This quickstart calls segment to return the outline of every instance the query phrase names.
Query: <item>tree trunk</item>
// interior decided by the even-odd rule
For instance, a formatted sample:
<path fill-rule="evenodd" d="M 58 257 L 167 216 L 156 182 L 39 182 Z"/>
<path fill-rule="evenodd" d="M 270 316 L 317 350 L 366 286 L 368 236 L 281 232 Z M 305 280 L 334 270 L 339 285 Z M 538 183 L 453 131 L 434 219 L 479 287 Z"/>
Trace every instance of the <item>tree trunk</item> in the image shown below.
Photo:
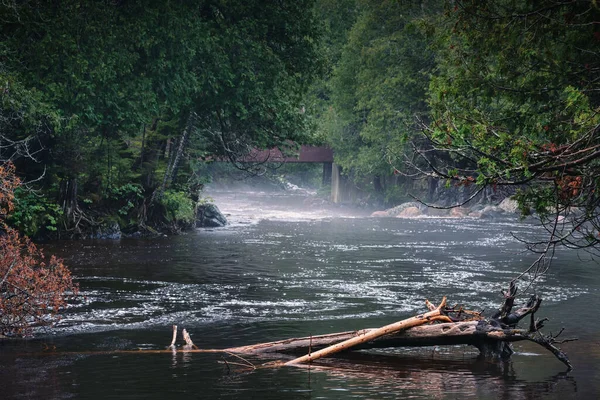
<path fill-rule="evenodd" d="M 417 326 L 404 330 L 363 341 L 352 348 L 354 350 L 363 350 L 377 348 L 412 347 L 449 345 L 473 345 L 479 349 L 491 346 L 500 341 L 507 341 L 512 342 L 530 340 L 523 330 L 506 330 L 492 325 L 484 321 L 466 321 L 468 322 L 443 323 Z M 320 350 L 331 346 L 337 343 L 344 342 L 356 338 L 364 338 L 380 329 L 374 328 L 361 329 L 363 330 L 340 332 L 330 334 L 288 339 L 284 340 L 225 349 L 229 352 L 244 354 L 256 354 L 279 353 L 293 354 L 306 353 L 311 349 L 316 353 Z"/>
<path fill-rule="evenodd" d="M 415 347 L 450 345 L 471 345 L 477 348 L 482 356 L 489 359 L 509 357 L 513 352 L 509 344 L 513 342 L 524 341 L 533 341 L 549 350 L 571 370 L 572 367 L 566 355 L 552 344 L 552 340 L 548 340 L 537 333 L 522 329 L 503 328 L 492 322 L 483 320 L 475 321 L 444 323 L 417 326 L 369 340 L 361 340 L 379 329 L 372 328 L 355 331 L 340 332 L 331 334 L 297 338 L 225 349 L 222 351 L 238 354 L 256 355 L 277 353 L 292 354 L 301 354 L 313 351 L 313 356 L 321 351 L 340 343 L 360 339 L 360 343 L 352 347 L 352 350 L 364 350 L 378 348 Z M 285 363 L 285 365 L 292 365 L 300 362 L 314 360 L 314 357 L 309 360 L 307 355 Z"/>
<path fill-rule="evenodd" d="M 169 161 L 166 168 L 162 183 L 154 192 L 149 203 L 152 204 L 156 199 L 160 199 L 162 195 L 173 179 L 186 146 L 191 129 L 192 119 L 192 114 L 190 114 L 186 123 L 186 126 L 180 138 L 177 150 L 172 157 L 169 157 Z M 172 150 L 173 145 L 172 143 L 171 148 Z"/>
<path fill-rule="evenodd" d="M 75 213 L 79 211 L 77 199 L 77 193 L 78 187 L 76 178 L 69 178 L 61 181 L 60 186 L 59 203 L 63 210 L 65 216 L 67 220 L 72 221 L 75 219 Z"/>
<path fill-rule="evenodd" d="M 310 353 L 285 363 L 285 365 L 290 365 L 300 363 L 308 362 L 339 352 L 390 334 L 413 327 L 438 320 L 442 319 L 449 320 L 448 316 L 442 315 L 443 310 L 446 304 L 446 298 L 444 297 L 441 303 L 436 309 L 423 314 L 390 324 L 380 328 L 367 332 L 363 335 L 354 337 L 330 346 L 311 354 Z"/>
<path fill-rule="evenodd" d="M 283 353 L 310 353 L 285 363 L 289 365 L 310 361 L 345 350 L 359 350 L 377 348 L 416 346 L 458 345 L 463 344 L 475 346 L 485 358 L 507 358 L 513 353 L 510 343 L 518 341 L 533 341 L 550 351 L 571 370 L 572 366 L 566 355 L 555 344 L 570 340 L 560 341 L 556 339 L 559 335 L 543 335 L 540 331 L 545 320 L 538 321 L 533 318 L 542 303 L 540 296 L 533 295 L 523 307 L 513 310 L 517 288 L 512 281 L 508 290 L 504 292 L 504 301 L 498 312 L 489 319 L 485 319 L 478 313 L 465 310 L 445 307 L 445 300 L 437 307 L 427 301 L 428 313 L 391 324 L 378 329 L 370 329 L 299 338 L 227 349 L 231 353 L 255 354 L 276 352 Z M 517 324 L 529 314 L 530 322 L 528 329 L 517 329 Z M 443 318 L 454 322 L 422 325 L 423 322 L 431 322 Z"/>

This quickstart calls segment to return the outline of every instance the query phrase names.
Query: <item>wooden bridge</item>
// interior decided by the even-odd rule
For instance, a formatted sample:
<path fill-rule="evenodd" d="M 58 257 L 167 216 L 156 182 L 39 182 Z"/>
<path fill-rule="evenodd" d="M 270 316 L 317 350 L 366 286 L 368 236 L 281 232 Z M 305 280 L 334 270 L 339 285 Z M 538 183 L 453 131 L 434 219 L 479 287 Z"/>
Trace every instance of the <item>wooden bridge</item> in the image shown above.
<path fill-rule="evenodd" d="M 342 176 L 340 167 L 334 163 L 333 149 L 323 146 L 317 146 L 301 145 L 299 152 L 295 155 L 289 155 L 285 154 L 293 151 L 282 151 L 278 148 L 274 148 L 266 150 L 254 149 L 246 156 L 236 162 L 257 163 L 319 163 L 323 164 L 323 185 L 331 185 L 331 201 L 335 203 L 339 203 L 343 201 L 343 193 L 347 192 L 346 178 Z M 227 161 L 225 159 L 217 161 Z"/>
<path fill-rule="evenodd" d="M 245 162 L 266 163 L 264 162 L 281 163 L 334 163 L 333 150 L 327 147 L 321 146 L 315 146 L 301 145 L 300 150 L 297 155 L 292 156 L 284 154 L 279 148 L 275 148 L 267 150 L 254 149 L 249 155 L 238 161 Z"/>

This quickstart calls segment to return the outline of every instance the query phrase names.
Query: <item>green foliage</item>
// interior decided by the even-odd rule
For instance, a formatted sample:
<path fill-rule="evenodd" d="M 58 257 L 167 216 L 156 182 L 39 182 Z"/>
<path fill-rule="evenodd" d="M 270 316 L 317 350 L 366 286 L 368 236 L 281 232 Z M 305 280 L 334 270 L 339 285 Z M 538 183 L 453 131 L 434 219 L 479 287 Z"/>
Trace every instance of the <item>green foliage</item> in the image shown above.
<path fill-rule="evenodd" d="M 137 211 L 144 198 L 142 186 L 140 185 L 128 183 L 117 187 L 112 187 L 107 191 L 106 196 L 105 203 L 110 209 L 114 211 L 121 220 L 125 221 L 125 225 L 130 225 L 137 222 Z"/>
<path fill-rule="evenodd" d="M 19 188 L 15 190 L 15 208 L 9 219 L 9 223 L 24 234 L 33 237 L 43 235 L 44 233 L 57 231 L 63 212 L 60 206 L 42 195 Z"/>
<path fill-rule="evenodd" d="M 394 167 L 400 167 L 411 149 L 406 144 L 421 134 L 416 118 L 423 119 L 427 116 L 426 92 L 429 82 L 429 75 L 434 67 L 434 54 L 427 46 L 427 37 L 421 26 L 421 20 L 441 9 L 437 1 L 423 8 L 421 2 L 413 1 L 402 2 L 366 0 L 353 2 L 352 12 L 347 11 L 350 2 L 339 0 L 339 5 L 349 16 L 345 25 L 338 21 L 339 16 L 334 13 L 327 17 L 330 25 L 338 27 L 329 40 L 339 46 L 343 39 L 342 47 L 330 52 L 333 65 L 331 77 L 327 83 L 329 100 L 319 119 L 319 131 L 335 152 L 336 162 L 343 167 L 346 174 L 357 182 L 370 181 L 375 176 L 390 176 Z M 396 196 L 390 192 L 389 198 Z"/>
<path fill-rule="evenodd" d="M 585 200 L 596 199 L 595 182 L 600 105 L 598 73 L 600 69 L 597 26 L 600 10 L 595 2 L 513 1 L 509 0 L 436 2 L 407 1 L 399 2 L 361 0 L 355 2 L 348 25 L 339 24 L 336 16 L 326 17 L 326 25 L 341 27 L 336 31 L 326 31 L 330 43 L 337 43 L 332 58 L 332 75 L 320 93 L 329 95 L 319 119 L 320 132 L 334 149 L 337 161 L 348 176 L 359 182 L 370 176 L 390 176 L 394 168 L 410 173 L 434 170 L 449 186 L 460 185 L 523 185 L 520 196 L 522 211 L 534 210 L 542 214 L 567 206 L 587 207 Z M 393 184 L 384 188 L 384 198 L 395 198 Z M 331 2 L 322 0 L 320 8 L 325 10 Z M 340 0 L 336 3 L 342 6 L 350 4 Z M 563 164 L 573 168 L 559 168 Z"/>
<path fill-rule="evenodd" d="M 545 10 L 544 5 L 554 5 L 551 1 L 534 2 L 488 1 L 477 4 L 461 3 L 435 19 L 435 31 L 438 71 L 430 86 L 430 104 L 433 108 L 437 138 L 446 138 L 451 135 L 452 145 L 459 146 L 467 143 L 495 154 L 497 158 L 487 159 L 485 164 L 481 163 L 482 173 L 494 175 L 506 167 L 497 162 L 500 158 L 515 164 L 527 164 L 531 153 L 539 150 L 542 145 L 552 143 L 558 146 L 573 140 L 598 124 L 597 113 L 590 101 L 596 81 L 586 69 L 598 64 L 596 52 L 598 40 L 594 40 L 593 27 L 583 22 L 596 18 L 599 10 L 592 7 L 579 23 L 566 21 L 588 8 L 587 4 L 566 4 Z M 544 18 L 538 19 L 532 16 L 541 8 Z"/>
<path fill-rule="evenodd" d="M 214 203 L 214 199 L 212 197 L 208 196 L 203 196 L 198 200 L 197 205 L 200 206 L 201 206 Z"/>
<path fill-rule="evenodd" d="M 37 163 L 16 160 L 18 172 L 33 178 L 39 177 L 47 166 L 47 172 L 40 184 L 43 190 L 61 188 L 56 198 L 66 198 L 64 182 L 77 183 L 77 197 L 90 200 L 86 208 L 108 207 L 124 218 L 131 219 L 140 199 L 137 192 L 121 192 L 128 184 L 141 188 L 143 196 L 149 198 L 162 183 L 195 185 L 207 181 L 204 177 L 192 176 L 201 157 L 224 153 L 231 148 L 239 152 L 252 147 L 272 147 L 291 140 L 306 141 L 311 127 L 310 119 L 303 111 L 305 94 L 313 79 L 323 70 L 318 51 L 318 31 L 312 0 L 276 2 L 266 7 L 262 1 L 171 2 L 135 0 L 120 2 L 66 0 L 59 2 L 9 2 L 0 4 L 3 23 L 0 29 L 0 142 L 29 139 Z M 2 146 L 0 158 L 8 157 L 14 149 Z M 189 128 L 189 134 L 181 144 L 182 132 Z M 77 219 L 70 215 L 64 220 L 73 224 Z"/>
<path fill-rule="evenodd" d="M 530 2 L 507 1 L 459 2 L 431 22 L 430 31 L 434 40 L 438 67 L 429 89 L 429 104 L 432 109 L 432 136 L 440 148 L 459 149 L 458 155 L 475 153 L 477 182 L 481 184 L 525 183 L 540 174 L 540 164 L 546 156 L 550 156 L 545 165 L 546 170 L 554 163 L 567 162 L 570 152 L 561 150 L 578 148 L 579 156 L 586 153 L 583 145 L 592 147 L 597 138 L 593 133 L 600 123 L 600 99 L 597 94 L 599 84 L 594 73 L 600 66 L 597 49 L 600 37 L 590 21 L 597 21 L 600 16 L 598 7 L 587 2 L 557 3 L 552 1 Z M 532 185 L 519 197 L 527 207 L 543 212 L 557 205 L 556 193 L 543 185 Z M 567 174 L 582 173 L 569 170 Z"/>
<path fill-rule="evenodd" d="M 406 188 L 398 185 L 392 185 L 385 191 L 383 201 L 384 199 L 384 204 L 391 205 L 391 206 L 400 204 L 409 201 L 415 200 L 408 196 Z"/>
<path fill-rule="evenodd" d="M 170 222 L 180 222 L 190 224 L 194 221 L 195 215 L 195 207 L 194 203 L 185 192 L 168 190 L 163 195 L 161 199 L 161 204 L 165 207 L 167 220 Z"/>

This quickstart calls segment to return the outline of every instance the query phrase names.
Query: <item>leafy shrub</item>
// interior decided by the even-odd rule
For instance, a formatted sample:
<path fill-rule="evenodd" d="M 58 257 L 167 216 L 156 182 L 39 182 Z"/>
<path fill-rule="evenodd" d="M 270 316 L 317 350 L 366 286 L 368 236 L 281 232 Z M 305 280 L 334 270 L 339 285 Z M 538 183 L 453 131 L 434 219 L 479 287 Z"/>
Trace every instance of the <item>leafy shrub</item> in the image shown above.
<path fill-rule="evenodd" d="M 45 231 L 55 232 L 63 214 L 62 208 L 56 203 L 43 196 L 30 191 L 24 190 L 18 187 L 14 192 L 14 209 L 9 218 L 10 224 L 24 234 L 30 236 L 35 236 Z"/>
<path fill-rule="evenodd" d="M 72 278 L 69 271 L 60 260 L 52 256 L 48 263 L 44 262 L 44 256 L 28 238 L 19 234 L 16 230 L 7 227 L 0 239 L 0 274 L 3 278 L 0 282 L 0 334 L 7 335 L 18 335 L 23 336 L 29 334 L 33 325 L 51 325 L 57 320 L 58 312 L 66 306 L 66 293 L 77 294 L 77 285 L 72 282 Z"/>
<path fill-rule="evenodd" d="M 169 222 L 181 222 L 191 224 L 195 218 L 195 207 L 194 203 L 185 192 L 168 190 L 164 192 L 164 193 L 161 199 L 161 204 L 165 207 L 166 217 Z"/>
<path fill-rule="evenodd" d="M 120 219 L 127 224 L 132 223 L 137 216 L 132 214 L 140 204 L 144 197 L 141 185 L 128 183 L 123 185 L 112 187 L 107 191 L 106 202 L 108 207 L 115 212 Z"/>
<path fill-rule="evenodd" d="M 76 294 L 78 287 L 73 282 L 69 271 L 60 260 L 52 256 L 48 262 L 44 262 L 44 255 L 26 236 L 22 236 L 18 231 L 5 225 L 5 217 L 15 209 L 14 202 L 17 198 L 22 212 L 14 220 L 29 223 L 27 210 L 32 211 L 34 216 L 43 215 L 48 204 L 37 197 L 32 202 L 31 193 L 19 192 L 15 197 L 15 191 L 19 191 L 19 182 L 12 164 L 0 164 L 0 327 L 0 334 L 25 336 L 30 333 L 33 325 L 50 325 L 58 320 L 58 314 L 66 305 L 66 297 L 69 293 Z"/>

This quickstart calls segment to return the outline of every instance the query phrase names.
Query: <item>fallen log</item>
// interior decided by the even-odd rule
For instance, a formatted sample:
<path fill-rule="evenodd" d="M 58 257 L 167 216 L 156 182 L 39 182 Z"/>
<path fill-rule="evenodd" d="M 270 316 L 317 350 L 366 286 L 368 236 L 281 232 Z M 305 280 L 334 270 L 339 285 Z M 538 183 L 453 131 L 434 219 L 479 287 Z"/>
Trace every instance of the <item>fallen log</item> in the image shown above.
<path fill-rule="evenodd" d="M 444 323 L 418 326 L 399 332 L 363 342 L 352 349 L 357 350 L 363 350 L 381 348 L 434 346 L 447 345 L 471 345 L 477 348 L 483 357 L 489 358 L 500 357 L 507 358 L 513 353 L 509 346 L 502 346 L 506 343 L 525 341 L 532 341 L 548 349 L 571 370 L 572 368 L 567 356 L 553 345 L 552 341 L 544 340 L 536 333 L 523 329 L 508 329 L 500 327 L 487 321 L 466 321 L 468 322 Z M 278 353 L 289 354 L 300 354 L 307 353 L 310 348 L 317 351 L 340 342 L 364 336 L 378 329 L 370 328 L 356 331 L 339 332 L 331 334 L 296 338 L 225 349 L 228 353 L 255 355 Z"/>
<path fill-rule="evenodd" d="M 445 323 L 418 326 L 399 332 L 382 336 L 374 339 L 365 341 L 354 347 L 354 350 L 363 350 L 377 348 L 434 346 L 443 345 L 476 345 L 480 340 L 489 336 L 489 339 L 495 341 L 500 340 L 500 336 L 495 336 L 491 333 L 501 330 L 497 328 L 491 327 L 484 328 L 482 323 L 478 330 L 479 321 L 467 321 L 469 322 Z M 229 352 L 252 355 L 256 355 L 274 353 L 293 354 L 305 354 L 311 349 L 317 351 L 341 342 L 356 338 L 363 338 L 370 333 L 377 330 L 375 327 L 360 330 L 341 332 L 329 334 L 288 339 L 225 349 Z"/>
<path fill-rule="evenodd" d="M 409 318 L 365 333 L 332 345 L 311 354 L 310 352 L 303 356 L 287 362 L 284 365 L 289 365 L 308 362 L 355 347 L 361 344 L 374 340 L 383 336 L 391 334 L 438 320 L 451 321 L 447 316 L 443 314 L 446 306 L 446 299 L 445 296 L 438 307 L 424 314 Z"/>
<path fill-rule="evenodd" d="M 436 307 L 426 300 L 426 305 L 432 314 L 428 313 L 391 324 L 379 329 L 367 329 L 323 335 L 298 338 L 227 349 L 231 353 L 257 354 L 274 352 L 295 354 L 302 353 L 306 355 L 284 363 L 286 365 L 307 362 L 345 350 L 359 350 L 377 348 L 452 345 L 471 345 L 477 348 L 484 358 L 509 358 L 513 353 L 511 342 L 532 341 L 549 350 L 571 370 L 572 366 L 567 356 L 556 345 L 570 340 L 556 340 L 562 331 L 557 335 L 543 335 L 540 330 L 547 319 L 535 320 L 534 316 L 543 301 L 537 295 L 533 295 L 523 307 L 513 310 L 517 288 L 512 281 L 507 292 L 503 292 L 504 302 L 498 312 L 488 319 L 483 318 L 479 313 L 455 307 L 449 309 L 444 306 Z M 531 318 L 528 329 L 518 329 L 517 324 L 529 314 Z M 443 319 L 445 323 L 422 325 L 426 322 L 432 322 Z M 432 321 L 422 321 L 427 315 Z"/>

